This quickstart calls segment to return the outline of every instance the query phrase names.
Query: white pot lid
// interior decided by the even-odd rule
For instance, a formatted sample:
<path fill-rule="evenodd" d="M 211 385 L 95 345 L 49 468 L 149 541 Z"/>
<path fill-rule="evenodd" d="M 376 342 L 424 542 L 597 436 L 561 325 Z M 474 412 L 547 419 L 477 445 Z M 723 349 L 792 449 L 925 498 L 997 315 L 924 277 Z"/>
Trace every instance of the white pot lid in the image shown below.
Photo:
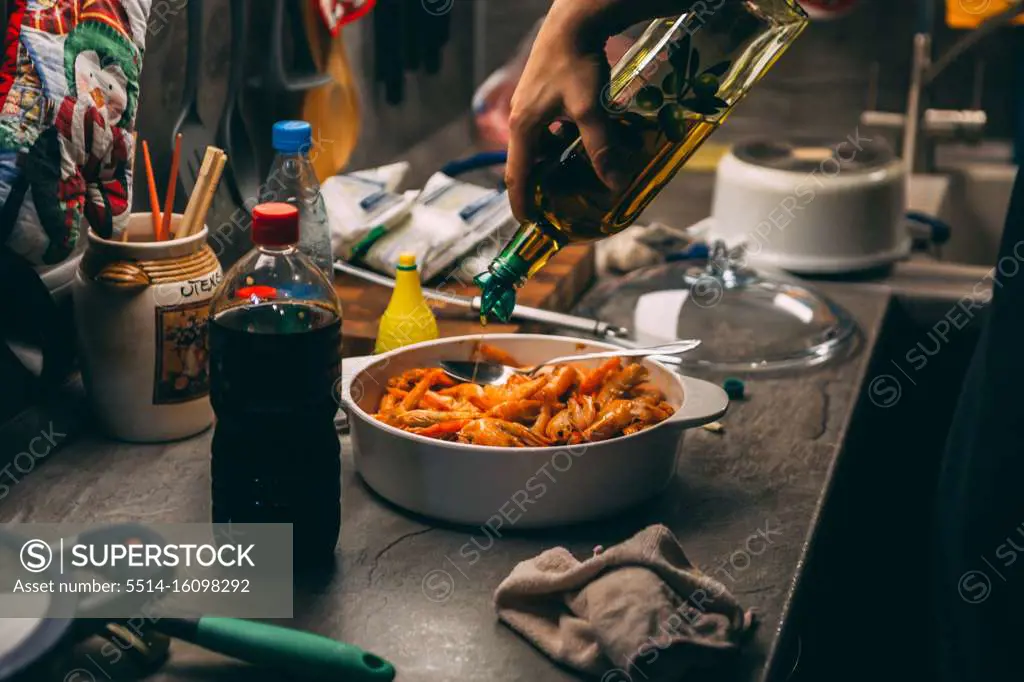
<path fill-rule="evenodd" d="M 798 280 L 779 272 L 756 272 L 744 267 L 742 248 L 729 251 L 719 242 L 713 246 L 712 256 L 704 266 L 685 262 L 651 266 L 598 285 L 584 297 L 575 312 L 630 329 L 635 343 L 655 345 L 678 339 L 696 338 L 704 341 L 699 348 L 680 357 L 682 368 L 741 374 L 785 371 L 816 366 L 853 351 L 857 337 L 857 324 L 848 312 Z"/>

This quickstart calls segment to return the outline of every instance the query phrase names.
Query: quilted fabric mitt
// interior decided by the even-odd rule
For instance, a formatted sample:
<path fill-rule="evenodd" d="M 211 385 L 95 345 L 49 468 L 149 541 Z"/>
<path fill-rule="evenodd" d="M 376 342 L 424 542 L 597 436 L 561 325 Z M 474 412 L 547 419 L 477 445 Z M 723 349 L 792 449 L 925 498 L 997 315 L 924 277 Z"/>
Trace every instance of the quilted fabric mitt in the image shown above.
<path fill-rule="evenodd" d="M 86 224 L 103 238 L 117 237 L 126 226 L 131 206 L 131 161 L 134 150 L 132 135 L 139 93 L 139 80 L 151 0 L 14 0 L 5 40 L 5 54 L 0 82 L 0 241 L 35 265 L 55 264 L 69 256 Z"/>

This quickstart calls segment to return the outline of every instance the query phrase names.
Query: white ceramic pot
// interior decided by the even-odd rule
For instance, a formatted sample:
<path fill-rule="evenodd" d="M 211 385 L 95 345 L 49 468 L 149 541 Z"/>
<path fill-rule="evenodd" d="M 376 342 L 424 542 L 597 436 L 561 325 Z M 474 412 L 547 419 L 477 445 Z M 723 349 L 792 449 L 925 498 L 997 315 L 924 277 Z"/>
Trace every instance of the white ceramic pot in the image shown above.
<path fill-rule="evenodd" d="M 149 213 L 132 215 L 129 225 L 129 242 L 119 242 L 103 239 L 89 231 L 88 246 L 77 271 L 73 286 L 74 312 L 84 383 L 96 416 L 109 436 L 133 442 L 157 442 L 184 438 L 200 432 L 212 425 L 214 416 L 209 399 L 209 377 L 206 327 L 210 300 L 224 273 L 207 242 L 207 228 L 190 237 L 153 243 Z M 175 215 L 174 224 L 182 217 Z"/>
<path fill-rule="evenodd" d="M 909 256 L 912 241 L 904 217 L 906 206 L 906 177 L 903 163 L 884 147 L 853 136 L 840 144 L 793 143 L 774 141 L 744 143 L 725 156 L 718 166 L 712 209 L 706 240 L 723 240 L 729 247 L 745 242 L 747 263 L 753 267 L 776 268 L 800 274 L 830 274 L 855 272 L 884 266 Z"/>
<path fill-rule="evenodd" d="M 617 349 L 614 345 L 568 337 L 525 334 L 496 334 L 443 339 L 414 345 L 376 356 L 342 359 L 341 400 L 348 413 L 356 466 L 366 483 L 384 498 L 410 511 L 454 523 L 480 525 L 488 523 L 527 528 L 569 524 L 608 516 L 656 496 L 674 476 L 686 429 L 714 421 L 725 413 L 729 401 L 724 391 L 714 384 L 678 375 L 664 365 L 646 360 L 651 383 L 660 388 L 676 412 L 667 420 L 638 433 L 606 441 L 561 447 L 500 448 L 441 441 L 402 431 L 374 419 L 373 415 L 389 378 L 411 368 L 435 366 L 442 359 L 467 360 L 480 340 L 506 350 L 523 363 L 536 364 L 560 355 Z M 599 360 L 580 364 L 596 365 Z"/>

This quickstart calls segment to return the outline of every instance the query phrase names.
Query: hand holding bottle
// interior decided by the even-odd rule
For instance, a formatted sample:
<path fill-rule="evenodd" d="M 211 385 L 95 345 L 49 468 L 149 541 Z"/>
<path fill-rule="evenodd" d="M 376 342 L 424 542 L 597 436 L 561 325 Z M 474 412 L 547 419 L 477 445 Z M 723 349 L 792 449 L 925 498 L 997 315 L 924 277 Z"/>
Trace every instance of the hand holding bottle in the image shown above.
<path fill-rule="evenodd" d="M 611 37 L 639 21 L 685 10 L 694 0 L 555 0 L 539 32 L 512 100 L 510 119 L 511 136 L 509 144 L 506 182 L 514 216 L 522 222 L 534 219 L 531 197 L 530 176 L 551 123 L 559 116 L 568 115 L 577 127 L 585 149 L 600 179 L 611 189 L 620 189 L 628 179 L 628 170 L 617 145 L 606 106 L 610 69 L 605 51 L 605 42 Z"/>
<path fill-rule="evenodd" d="M 515 308 L 516 288 L 539 271 L 554 254 L 570 243 L 601 239 L 628 228 L 808 24 L 796 0 L 701 0 L 555 0 L 537 39 L 512 103 L 507 182 L 513 209 L 523 225 L 486 269 L 473 279 L 481 291 L 481 312 L 484 317 L 507 321 Z M 628 28 L 645 14 L 657 16 L 615 66 L 609 69 L 602 50 L 607 38 Z M 552 118 L 562 113 L 572 117 L 552 126 Z"/>

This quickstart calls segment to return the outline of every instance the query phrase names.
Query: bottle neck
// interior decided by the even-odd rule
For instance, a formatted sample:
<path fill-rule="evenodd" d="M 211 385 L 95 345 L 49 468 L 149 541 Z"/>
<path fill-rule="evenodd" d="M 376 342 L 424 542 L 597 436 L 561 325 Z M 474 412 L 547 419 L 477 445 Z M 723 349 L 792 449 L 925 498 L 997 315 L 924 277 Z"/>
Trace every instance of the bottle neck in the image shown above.
<path fill-rule="evenodd" d="M 523 223 L 516 234 L 489 266 L 488 271 L 477 276 L 474 281 L 481 288 L 481 315 L 483 319 L 494 318 L 505 323 L 510 319 L 515 306 L 515 289 L 521 286 L 550 260 L 567 242 L 566 236 L 545 222 Z"/>
<path fill-rule="evenodd" d="M 398 265 L 395 278 L 395 292 L 391 300 L 396 304 L 404 306 L 417 305 L 424 302 L 418 269 L 414 267 L 410 269 Z"/>
<path fill-rule="evenodd" d="M 506 279 L 512 279 L 516 287 L 521 286 L 547 263 L 549 259 L 567 243 L 565 236 L 553 227 L 544 222 L 523 223 L 516 234 L 493 262 L 491 268 L 492 273 Z"/>
<path fill-rule="evenodd" d="M 308 160 L 308 153 L 304 150 L 275 150 L 275 154 L 280 158 L 285 159 L 285 158 L 289 159 Z"/>
<path fill-rule="evenodd" d="M 261 253 L 263 253 L 274 256 L 290 255 L 298 252 L 297 244 L 279 245 L 272 245 L 258 244 L 257 247 Z"/>

